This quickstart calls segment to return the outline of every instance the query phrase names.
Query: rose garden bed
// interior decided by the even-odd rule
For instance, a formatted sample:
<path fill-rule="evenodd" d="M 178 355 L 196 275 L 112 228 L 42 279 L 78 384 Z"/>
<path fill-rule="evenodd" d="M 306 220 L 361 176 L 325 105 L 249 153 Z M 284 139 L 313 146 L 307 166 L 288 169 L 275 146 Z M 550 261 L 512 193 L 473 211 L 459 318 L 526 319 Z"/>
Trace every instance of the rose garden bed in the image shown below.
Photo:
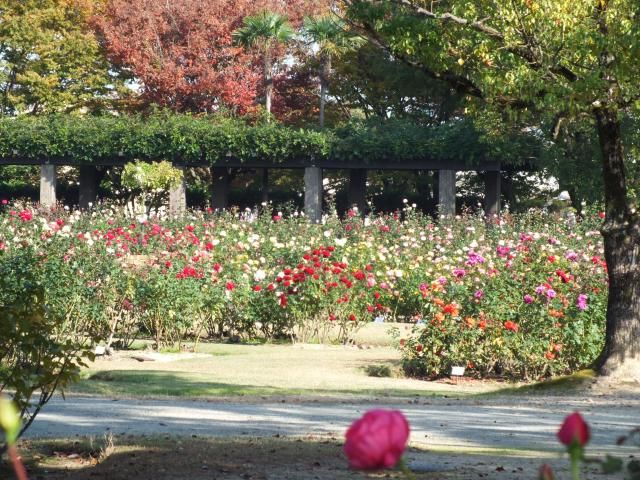
<path fill-rule="evenodd" d="M 489 225 L 482 217 L 470 216 L 437 222 L 407 207 L 401 212 L 362 219 L 355 214 L 343 219 L 328 217 L 324 225 L 310 225 L 301 216 L 197 211 L 177 219 L 127 219 L 112 205 L 84 214 L 62 210 L 36 210 L 27 205 L 6 204 L 0 212 L 0 271 L 5 305 L 25 297 L 16 273 L 27 269 L 38 284 L 50 317 L 57 319 L 63 334 L 125 347 L 138 337 L 150 337 L 158 348 L 204 338 L 239 341 L 353 342 L 356 330 L 372 321 L 401 321 L 414 326 L 412 332 L 396 331 L 396 344 L 402 353 L 404 370 L 407 374 L 429 379 L 448 374 L 453 366 L 466 367 L 466 375 L 531 379 L 572 372 L 590 365 L 602 347 L 606 298 L 606 270 L 598 227 L 600 219 L 595 213 L 573 225 L 541 213 L 505 217 Z"/>

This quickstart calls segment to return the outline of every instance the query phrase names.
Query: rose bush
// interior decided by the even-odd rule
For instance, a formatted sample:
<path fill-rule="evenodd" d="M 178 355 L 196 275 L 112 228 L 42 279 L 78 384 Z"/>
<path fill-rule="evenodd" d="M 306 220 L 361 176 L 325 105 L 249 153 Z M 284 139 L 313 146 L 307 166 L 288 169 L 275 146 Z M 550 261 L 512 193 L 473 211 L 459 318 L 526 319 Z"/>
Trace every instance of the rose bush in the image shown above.
<path fill-rule="evenodd" d="M 451 366 L 464 366 L 471 375 L 531 378 L 571 372 L 589 365 L 600 351 L 603 340 L 607 283 L 597 213 L 588 214 L 575 226 L 538 212 L 516 216 L 506 215 L 492 224 L 474 215 L 436 222 L 408 207 L 394 214 L 368 216 L 364 221 L 355 213 L 344 220 L 330 215 L 321 226 L 310 224 L 296 212 L 277 213 L 191 211 L 180 218 L 129 218 L 115 206 L 104 205 L 85 213 L 35 208 L 31 205 L 8 202 L 0 206 L 0 256 L 8 258 L 29 247 L 50 267 L 42 270 L 48 304 L 70 323 L 88 320 L 104 341 L 128 344 L 137 336 L 151 337 L 159 345 L 207 336 L 240 338 L 245 340 L 287 338 L 303 341 L 349 341 L 358 327 L 376 318 L 405 323 L 395 332 L 407 374 L 431 378 L 449 374 Z M 63 283 L 56 277 L 66 271 Z"/>

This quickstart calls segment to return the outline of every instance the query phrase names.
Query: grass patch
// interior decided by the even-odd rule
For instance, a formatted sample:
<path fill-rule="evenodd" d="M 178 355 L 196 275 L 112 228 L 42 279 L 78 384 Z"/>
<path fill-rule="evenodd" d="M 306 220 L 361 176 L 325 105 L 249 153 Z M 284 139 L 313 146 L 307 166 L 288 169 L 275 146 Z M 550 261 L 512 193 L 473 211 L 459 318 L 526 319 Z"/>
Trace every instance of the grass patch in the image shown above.
<path fill-rule="evenodd" d="M 485 394 L 488 395 L 516 395 L 520 396 L 535 395 L 542 395 L 555 394 L 553 395 L 573 394 L 576 390 L 581 390 L 593 382 L 596 377 L 596 371 L 589 369 L 585 369 L 570 375 L 560 376 L 529 384 L 501 388 Z"/>
<path fill-rule="evenodd" d="M 370 377 L 389 378 L 394 376 L 392 369 L 389 365 L 380 364 L 382 365 L 369 365 L 364 368 L 365 373 Z"/>
<path fill-rule="evenodd" d="M 140 362 L 131 357 L 151 357 L 148 353 L 124 352 L 95 362 L 83 372 L 81 381 L 71 387 L 70 392 L 129 398 L 172 397 L 191 398 L 238 397 L 279 397 L 289 395 L 307 397 L 365 397 L 394 398 L 448 396 L 452 397 L 510 395 L 526 396 L 545 395 L 569 395 L 585 388 L 594 377 L 594 372 L 590 370 L 527 385 L 507 384 L 497 381 L 479 381 L 471 379 L 428 381 L 404 377 L 400 370 L 400 353 L 391 347 L 361 348 L 350 346 L 295 344 L 269 344 L 255 345 L 200 343 L 197 354 L 187 352 L 180 354 L 172 353 L 152 355 L 155 361 Z"/>
<path fill-rule="evenodd" d="M 420 389 L 378 388 L 355 389 L 333 388 L 329 389 L 291 388 L 245 385 L 234 383 L 222 383 L 210 381 L 201 375 L 158 371 L 144 372 L 110 370 L 97 372 L 89 375 L 86 379 L 74 388 L 74 392 L 109 396 L 136 397 L 144 398 L 162 397 L 200 398 L 215 397 L 236 397 L 253 396 L 262 398 L 288 396 L 338 397 L 343 398 L 344 396 L 357 397 L 361 396 L 382 398 L 440 396 L 441 392 Z"/>
<path fill-rule="evenodd" d="M 201 344 L 199 356 L 173 354 L 161 355 L 154 361 L 139 362 L 131 358 L 132 352 L 121 352 L 111 357 L 94 361 L 83 373 L 81 381 L 71 387 L 70 392 L 94 394 L 117 397 L 158 397 L 162 396 L 191 397 L 269 396 L 294 395 L 336 397 L 342 395 L 369 397 L 406 397 L 443 395 L 460 396 L 498 387 L 492 384 L 470 385 L 450 385 L 445 382 L 428 382 L 392 375 L 400 360 L 399 352 L 389 347 L 364 348 L 320 345 L 257 345 Z M 379 376 L 368 376 L 367 371 L 371 371 Z M 392 376 L 387 376 L 387 365 Z"/>

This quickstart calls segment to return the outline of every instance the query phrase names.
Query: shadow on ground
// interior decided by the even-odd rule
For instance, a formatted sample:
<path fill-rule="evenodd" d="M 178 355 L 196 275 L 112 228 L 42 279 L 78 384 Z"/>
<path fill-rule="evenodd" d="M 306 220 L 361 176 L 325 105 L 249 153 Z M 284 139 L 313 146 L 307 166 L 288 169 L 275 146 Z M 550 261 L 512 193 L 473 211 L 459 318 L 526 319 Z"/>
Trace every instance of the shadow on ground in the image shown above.
<path fill-rule="evenodd" d="M 204 380 L 202 374 L 190 375 L 186 373 L 177 373 L 166 371 L 105 370 L 93 374 L 78 384 L 71 387 L 72 392 L 112 396 L 137 396 L 147 398 L 168 396 L 173 397 L 196 397 L 264 396 L 301 395 L 335 396 L 348 395 L 388 397 L 403 397 L 441 395 L 443 392 L 406 389 L 373 388 L 335 389 L 283 388 L 269 386 L 233 384 Z"/>
<path fill-rule="evenodd" d="M 248 480 L 284 479 L 345 480 L 349 479 L 406 478 L 399 471 L 361 472 L 349 470 L 338 439 L 330 437 L 289 438 L 285 437 L 225 439 L 198 438 L 127 436 L 94 440 L 54 440 L 22 441 L 21 448 L 31 479 L 88 480 L 122 480 L 217 479 Z M 536 479 L 539 465 L 544 462 L 552 464 L 557 472 L 566 473 L 566 461 L 556 457 L 538 457 L 511 455 L 498 452 L 481 454 L 432 452 L 410 449 L 405 457 L 417 479 L 443 479 L 468 480 L 482 478 L 501 478 L 513 480 Z M 4 463 L 0 468 L 0 478 L 13 478 Z"/>

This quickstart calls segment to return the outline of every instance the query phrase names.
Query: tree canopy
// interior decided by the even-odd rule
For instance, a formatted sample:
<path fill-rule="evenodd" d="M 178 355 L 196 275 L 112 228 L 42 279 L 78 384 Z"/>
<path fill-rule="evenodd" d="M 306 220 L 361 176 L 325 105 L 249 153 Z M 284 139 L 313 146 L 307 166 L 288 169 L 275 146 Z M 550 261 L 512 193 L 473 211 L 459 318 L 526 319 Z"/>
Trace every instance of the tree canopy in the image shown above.
<path fill-rule="evenodd" d="M 84 109 L 97 110 L 104 108 L 117 96 L 126 95 L 121 81 L 111 69 L 102 51 L 95 35 L 87 23 L 94 10 L 94 5 L 91 1 L 51 0 L 0 0 L 0 107 L 0 115 L 37 114 Z"/>
<path fill-rule="evenodd" d="M 94 17 L 94 21 L 109 59 L 116 67 L 132 73 L 137 80 L 143 105 L 156 104 L 182 112 L 212 112 L 225 109 L 243 113 L 253 108 L 262 85 L 257 52 L 248 51 L 233 42 L 232 34 L 242 25 L 243 18 L 261 11 L 271 11 L 284 14 L 296 25 L 300 23 L 302 16 L 321 10 L 326 6 L 326 2 L 314 2 L 307 0 L 289 0 L 282 2 L 271 0 L 222 0 L 215 2 L 203 0 L 176 0 L 172 2 L 110 0 L 104 12 Z"/>

